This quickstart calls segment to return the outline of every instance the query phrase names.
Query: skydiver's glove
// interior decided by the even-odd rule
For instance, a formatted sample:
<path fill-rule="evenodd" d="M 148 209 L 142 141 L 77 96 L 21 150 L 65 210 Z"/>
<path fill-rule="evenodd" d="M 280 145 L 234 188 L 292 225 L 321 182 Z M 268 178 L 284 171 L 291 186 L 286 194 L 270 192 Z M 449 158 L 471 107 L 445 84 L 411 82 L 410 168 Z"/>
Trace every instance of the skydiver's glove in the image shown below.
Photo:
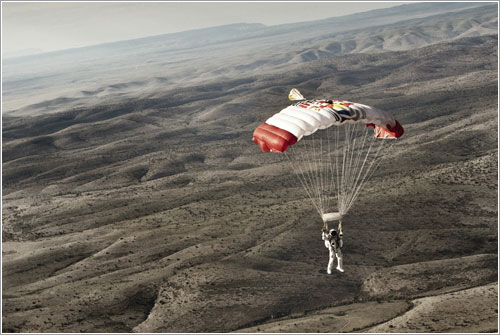
<path fill-rule="evenodd" d="M 327 222 L 324 222 L 324 224 L 322 228 L 322 232 L 325 233 L 329 232 L 328 231 L 328 226 Z"/>

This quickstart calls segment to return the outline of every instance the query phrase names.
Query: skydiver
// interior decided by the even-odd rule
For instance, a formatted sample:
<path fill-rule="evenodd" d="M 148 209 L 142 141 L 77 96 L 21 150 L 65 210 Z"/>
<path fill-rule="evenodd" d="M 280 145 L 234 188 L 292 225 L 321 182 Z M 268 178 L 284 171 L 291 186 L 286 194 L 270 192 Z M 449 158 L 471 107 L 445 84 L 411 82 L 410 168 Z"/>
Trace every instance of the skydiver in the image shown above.
<path fill-rule="evenodd" d="M 341 272 L 344 272 L 343 266 L 343 262 L 341 249 L 343 246 L 343 242 L 342 238 L 343 234 L 341 221 L 339 221 L 338 232 L 334 229 L 328 230 L 328 225 L 325 220 L 322 230 L 322 241 L 324 239 L 325 247 L 329 249 L 329 262 L 327 268 L 327 273 L 332 274 L 333 264 L 336 256 L 338 263 L 336 269 Z"/>

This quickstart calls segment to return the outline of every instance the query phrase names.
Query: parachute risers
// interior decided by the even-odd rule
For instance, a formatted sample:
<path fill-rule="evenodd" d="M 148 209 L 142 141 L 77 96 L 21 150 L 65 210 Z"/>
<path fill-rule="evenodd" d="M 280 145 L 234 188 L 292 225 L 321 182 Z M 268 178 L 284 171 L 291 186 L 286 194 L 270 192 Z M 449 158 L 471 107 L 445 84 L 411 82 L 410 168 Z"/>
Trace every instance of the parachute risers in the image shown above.
<path fill-rule="evenodd" d="M 322 218 L 325 223 L 329 221 L 336 221 L 341 220 L 343 216 L 338 212 L 334 212 L 330 213 L 326 213 L 322 215 Z"/>

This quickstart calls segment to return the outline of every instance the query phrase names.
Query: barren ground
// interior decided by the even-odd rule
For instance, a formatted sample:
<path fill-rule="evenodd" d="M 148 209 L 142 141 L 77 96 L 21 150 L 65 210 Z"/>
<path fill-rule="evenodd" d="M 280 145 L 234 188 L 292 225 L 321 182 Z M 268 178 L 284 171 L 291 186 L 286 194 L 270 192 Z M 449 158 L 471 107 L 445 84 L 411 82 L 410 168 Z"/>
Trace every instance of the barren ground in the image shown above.
<path fill-rule="evenodd" d="M 183 90 L 168 90 L 164 95 L 28 118 L 5 118 L 3 125 L 3 199 L 2 290 L 3 332 L 497 332 L 498 272 L 497 183 L 498 175 L 497 36 L 471 38 L 410 51 L 368 55 L 350 55 L 319 60 L 268 75 L 249 77 L 239 82 L 213 82 Z M 405 126 L 406 134 L 392 148 L 344 221 L 344 273 L 325 274 L 328 256 L 320 237 L 321 222 L 294 176 L 286 172 L 286 163 L 278 155 L 261 153 L 251 139 L 252 130 L 264 119 L 287 104 L 287 92 L 294 86 L 311 98 L 331 96 L 373 105 L 392 113 Z"/>

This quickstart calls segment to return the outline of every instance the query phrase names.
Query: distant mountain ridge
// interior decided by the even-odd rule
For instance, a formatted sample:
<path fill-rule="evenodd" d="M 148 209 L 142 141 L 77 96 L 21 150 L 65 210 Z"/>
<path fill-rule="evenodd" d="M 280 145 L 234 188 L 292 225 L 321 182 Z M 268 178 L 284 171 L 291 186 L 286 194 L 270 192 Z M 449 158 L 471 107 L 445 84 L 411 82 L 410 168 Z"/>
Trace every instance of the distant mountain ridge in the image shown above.
<path fill-rule="evenodd" d="M 131 46 L 149 45 L 153 43 L 170 42 L 172 47 L 185 48 L 200 46 L 200 42 L 205 42 L 201 45 L 230 40 L 248 38 L 257 38 L 265 35 L 287 33 L 308 30 L 319 31 L 322 25 L 329 29 L 328 33 L 337 32 L 377 25 L 381 25 L 416 18 L 426 17 L 452 11 L 456 11 L 483 6 L 488 3 L 418 3 L 416 4 L 402 5 L 389 8 L 370 11 L 325 19 L 272 26 L 256 23 L 240 23 L 190 30 L 186 31 L 112 42 L 77 48 L 54 51 L 46 53 L 37 53 L 36 58 L 45 55 L 52 57 L 64 53 L 74 53 L 89 49 L 103 50 Z M 12 58 L 28 58 L 32 55 L 22 55 L 18 57 L 10 57 L 4 60 L 10 62 Z M 332 24 L 336 25 L 332 32 Z"/>
<path fill-rule="evenodd" d="M 498 17 L 495 4 L 486 3 L 417 3 L 322 20 L 275 26 L 265 26 L 261 24 L 236 24 L 110 43 L 31 56 L 3 60 L 3 109 L 5 114 L 15 116 L 55 112 L 80 106 L 98 103 L 102 100 L 125 95 L 140 96 L 157 93 L 169 88 L 178 87 L 219 79 L 237 78 L 260 71 L 280 70 L 287 66 L 345 54 L 406 50 L 444 41 L 465 37 L 497 34 Z"/>

